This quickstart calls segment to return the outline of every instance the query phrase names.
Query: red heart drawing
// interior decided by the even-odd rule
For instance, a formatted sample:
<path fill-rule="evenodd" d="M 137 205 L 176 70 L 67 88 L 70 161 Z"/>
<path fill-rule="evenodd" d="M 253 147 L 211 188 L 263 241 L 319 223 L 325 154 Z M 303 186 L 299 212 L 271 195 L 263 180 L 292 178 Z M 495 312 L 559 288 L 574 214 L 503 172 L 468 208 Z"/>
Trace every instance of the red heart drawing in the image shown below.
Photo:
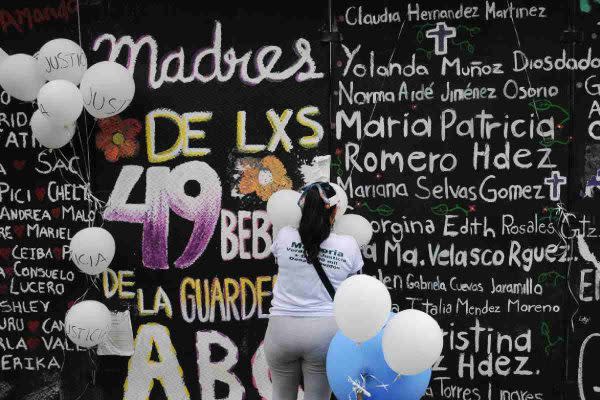
<path fill-rule="evenodd" d="M 14 268 L 12 267 L 6 267 L 5 266 L 4 271 L 7 277 L 12 277 L 14 273 Z"/>
<path fill-rule="evenodd" d="M 46 193 L 46 189 L 43 187 L 37 187 L 35 190 L 35 195 L 39 202 L 43 201 Z"/>
<path fill-rule="evenodd" d="M 54 218 L 58 219 L 59 218 L 61 214 L 61 210 L 60 207 L 56 207 L 52 209 L 51 210 L 51 214 Z"/>
<path fill-rule="evenodd" d="M 52 251 L 54 254 L 56 259 L 62 259 L 62 248 L 60 247 L 54 247 L 52 250 Z"/>
<path fill-rule="evenodd" d="M 14 160 L 13 163 L 13 167 L 17 170 L 23 170 L 26 164 L 26 160 Z"/>
<path fill-rule="evenodd" d="M 40 343 L 40 339 L 38 338 L 28 338 L 26 342 L 29 349 L 30 350 L 34 350 L 38 347 Z"/>
<path fill-rule="evenodd" d="M 67 309 L 69 309 L 76 303 L 74 302 L 76 301 L 72 300 L 68 302 L 67 305 Z"/>
<path fill-rule="evenodd" d="M 10 248 L 4 247 L 6 248 L 0 248 L 0 258 L 1 256 L 4 260 L 8 260 L 10 256 L 11 252 L 11 248 Z"/>
<path fill-rule="evenodd" d="M 18 238 L 22 238 L 25 231 L 25 225 L 16 225 L 12 227 L 15 233 Z"/>
<path fill-rule="evenodd" d="M 0 285 L 0 294 L 4 294 L 6 293 L 8 289 L 8 285 L 7 284 L 4 284 Z"/>
<path fill-rule="evenodd" d="M 35 333 L 38 329 L 40 325 L 40 321 L 38 320 L 27 321 L 27 326 L 28 330 L 32 333 Z"/>

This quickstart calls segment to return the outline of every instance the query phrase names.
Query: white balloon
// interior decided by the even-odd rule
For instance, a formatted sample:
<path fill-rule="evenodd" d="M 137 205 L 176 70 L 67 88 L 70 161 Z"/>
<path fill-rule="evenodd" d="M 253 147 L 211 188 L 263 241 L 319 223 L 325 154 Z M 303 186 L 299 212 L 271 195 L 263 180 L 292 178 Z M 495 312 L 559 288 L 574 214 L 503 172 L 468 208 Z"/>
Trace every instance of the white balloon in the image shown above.
<path fill-rule="evenodd" d="M 36 97 L 40 89 L 45 84 L 45 79 L 41 74 L 37 66 L 37 62 L 32 56 L 24 54 L 17 54 L 6 57 L 0 64 L 0 86 L 11 96 L 19 100 L 26 101 L 33 101 Z"/>
<path fill-rule="evenodd" d="M 68 311 L 65 318 L 65 331 L 70 340 L 78 346 L 87 348 L 95 346 L 103 342 L 106 338 L 111 329 L 111 314 L 107 307 L 102 303 L 92 300 L 87 300 L 74 304 Z"/>
<path fill-rule="evenodd" d="M 280 226 L 273 224 L 272 227 L 272 237 L 275 238 L 276 238 L 279 232 L 283 227 L 284 226 Z"/>
<path fill-rule="evenodd" d="M 334 309 L 337 325 L 344 335 L 357 342 L 362 343 L 376 336 L 388 319 L 392 304 L 390 295 L 385 285 L 375 278 L 367 275 L 356 275 L 345 280 L 336 291 L 334 302 Z"/>
<path fill-rule="evenodd" d="M 37 54 L 38 67 L 45 78 L 50 81 L 57 79 L 61 79 L 69 81 L 78 86 L 86 69 L 87 71 L 87 58 L 82 48 L 76 43 L 68 39 L 58 38 L 49 41 L 41 48 Z"/>
<path fill-rule="evenodd" d="M 384 329 L 382 344 L 385 359 L 390 368 L 399 374 L 410 375 L 418 374 L 432 367 L 441 354 L 443 346 L 443 333 L 437 322 L 433 318 L 421 311 L 411 309 L 400 312 L 389 321 Z"/>
<path fill-rule="evenodd" d="M 267 203 L 267 213 L 272 224 L 279 229 L 286 226 L 290 226 L 295 228 L 299 227 L 302 214 L 301 208 L 297 204 L 301 194 L 295 191 L 284 189 L 276 192 L 270 197 Z"/>
<path fill-rule="evenodd" d="M 61 148 L 70 142 L 74 135 L 76 127 L 74 123 L 66 125 L 57 125 L 47 118 L 43 116 L 39 110 L 36 110 L 32 116 L 30 121 L 33 137 L 43 146 L 52 149 Z"/>
<path fill-rule="evenodd" d="M 79 231 L 73 237 L 70 244 L 70 258 L 81 271 L 90 275 L 96 275 L 105 271 L 110 264 L 114 256 L 116 247 L 113 236 L 105 229 L 98 227 L 90 227 Z"/>
<path fill-rule="evenodd" d="M 56 124 L 69 124 L 75 122 L 82 112 L 83 108 L 83 101 L 80 90 L 71 82 L 66 80 L 54 80 L 47 83 L 41 88 L 37 97 L 38 106 L 43 115 Z"/>
<path fill-rule="evenodd" d="M 83 96 L 84 106 L 91 115 L 97 118 L 105 118 L 119 114 L 128 107 L 132 100 L 135 92 L 135 83 L 131 74 L 126 68 L 116 62 L 104 61 L 93 65 L 86 71 L 81 81 L 80 89 Z"/>
<path fill-rule="evenodd" d="M 341 216 L 344 215 L 347 210 L 348 204 L 348 199 L 347 195 L 343 189 L 338 185 L 330 182 L 330 185 L 334 188 L 339 199 L 339 201 L 337 205 L 336 218 L 336 219 Z"/>
<path fill-rule="evenodd" d="M 369 221 L 360 215 L 354 214 L 345 214 L 336 219 L 333 229 L 335 233 L 342 235 L 346 235 L 354 237 L 359 245 L 361 247 L 367 244 L 371 241 L 373 234 L 373 230 Z"/>
<path fill-rule="evenodd" d="M 0 48 L 0 64 L 6 57 L 7 59 L 8 55 L 4 50 Z"/>

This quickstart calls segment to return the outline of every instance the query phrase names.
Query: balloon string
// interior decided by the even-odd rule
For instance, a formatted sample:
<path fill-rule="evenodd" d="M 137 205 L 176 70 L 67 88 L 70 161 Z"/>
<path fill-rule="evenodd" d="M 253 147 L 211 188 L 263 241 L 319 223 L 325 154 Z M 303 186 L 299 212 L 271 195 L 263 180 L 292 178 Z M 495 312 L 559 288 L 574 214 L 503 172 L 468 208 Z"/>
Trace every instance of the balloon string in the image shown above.
<path fill-rule="evenodd" d="M 92 136 L 93 131 L 96 125 L 96 121 L 95 119 L 91 129 L 88 128 L 86 123 L 84 135 L 82 134 L 80 129 L 77 130 L 82 154 L 82 157 L 85 169 L 84 171 L 87 179 L 91 184 L 91 157 L 89 141 L 89 137 Z M 84 118 L 86 115 L 84 113 Z"/>
<path fill-rule="evenodd" d="M 96 383 L 96 375 L 97 369 L 96 358 L 97 354 L 95 350 L 96 349 L 88 349 L 88 355 L 90 363 L 92 367 L 92 372 L 91 370 L 92 376 L 92 384 L 95 385 Z"/>
<path fill-rule="evenodd" d="M 348 382 L 352 384 L 352 394 L 354 394 L 355 398 L 358 399 L 360 394 L 361 394 L 367 397 L 372 397 L 372 395 L 366 388 L 366 380 L 365 376 L 361 374 L 362 385 L 355 380 L 350 376 L 348 376 Z M 375 376 L 369 373 L 368 377 L 380 383 L 374 387 L 381 388 L 387 391 L 390 384 L 386 384 Z M 401 376 L 399 375 L 395 378 L 394 383 Z M 353 400 L 350 393 L 348 396 L 350 400 Z"/>
<path fill-rule="evenodd" d="M 77 135 L 76 135 L 79 140 L 79 146 L 81 150 L 81 158 L 84 166 L 83 171 L 79 165 L 79 157 L 77 157 L 76 161 L 79 172 L 81 174 L 82 180 L 84 180 L 91 195 L 91 183 L 88 164 L 90 159 L 86 160 L 86 151 L 84 148 L 83 134 L 77 125 Z M 90 197 L 86 197 L 88 205 L 88 214 L 92 214 L 91 213 L 92 206 Z M 74 154 L 76 153 L 75 145 L 72 140 L 71 144 Z M 88 221 L 88 226 L 91 226 L 91 221 Z M 89 151 L 88 153 L 88 159 L 89 157 Z M 84 146 L 87 147 L 87 144 Z"/>
<path fill-rule="evenodd" d="M 76 133 L 77 139 L 79 139 L 79 147 L 81 151 L 81 158 L 83 165 L 83 170 L 79 164 L 80 157 L 76 157 L 76 164 L 77 170 L 82 180 L 85 184 L 91 195 L 91 183 L 89 171 L 89 152 L 87 152 L 88 160 L 86 160 L 86 151 L 84 147 L 84 140 L 78 125 L 77 124 Z M 88 205 L 88 213 L 91 214 L 92 205 L 90 197 L 86 197 Z M 74 138 L 71 142 L 71 146 L 73 151 L 73 154 L 76 155 L 77 151 L 74 144 L 75 140 Z M 91 221 L 88 221 L 88 226 L 91 226 Z M 88 147 L 86 143 L 85 147 Z"/>
<path fill-rule="evenodd" d="M 77 13 L 78 31 L 78 35 L 80 47 L 81 47 L 82 43 L 81 21 L 80 10 L 80 4 L 79 0 L 77 0 L 76 3 L 77 9 Z"/>
<path fill-rule="evenodd" d="M 99 208 L 103 208 L 106 203 L 95 196 L 91 191 L 90 187 L 89 182 L 87 182 L 79 171 L 75 171 L 74 174 L 80 180 L 82 184 L 87 190 L 87 195 L 91 201 L 95 202 L 94 207 L 96 212 Z M 65 162 L 69 162 L 64 154 L 59 148 L 55 151 L 62 157 Z M 64 179 L 68 182 L 66 178 Z M 61 173 L 62 176 L 62 170 Z"/>
<path fill-rule="evenodd" d="M 89 138 L 92 134 L 88 128 L 87 115 L 84 111 L 84 133 L 79 126 L 75 121 L 76 137 L 69 142 L 75 159 L 74 166 L 67 158 L 61 149 L 49 150 L 58 163 L 59 157 L 81 183 L 85 190 L 85 197 L 88 207 L 88 227 L 93 226 L 96 214 L 103 208 L 106 203 L 99 199 L 93 194 L 91 184 L 91 160 L 92 154 L 90 150 Z M 91 384 L 95 386 L 96 382 L 97 365 L 95 358 L 97 354 L 94 349 L 89 349 L 87 353 L 91 370 L 91 383 L 89 380 L 82 391 L 74 400 L 78 400 L 83 398 Z M 91 277 L 86 274 L 85 277 L 87 285 L 86 289 L 83 294 L 72 303 L 75 304 L 86 298 L 92 286 L 99 291 L 98 276 Z M 76 0 L 77 9 L 77 22 L 79 45 L 83 49 L 81 24 L 80 1 Z M 67 354 L 64 347 L 62 349 L 62 360 L 59 371 L 62 375 L 66 362 Z M 63 180 L 68 183 L 72 184 L 60 167 L 59 172 Z M 69 340 L 66 329 L 63 329 L 65 339 Z M 76 147 L 75 140 L 79 140 L 78 146 L 79 150 Z M 89 218 L 92 214 L 92 208 L 94 213 L 94 218 Z M 76 156 L 79 151 L 81 152 L 81 157 Z M 35 101 L 31 103 L 33 108 L 35 107 Z M 95 127 L 96 122 L 95 120 L 91 130 Z M 46 152 L 44 149 L 42 154 Z"/>
<path fill-rule="evenodd" d="M 87 118 L 84 114 L 84 122 L 86 129 L 86 146 L 88 161 L 88 181 L 92 182 L 91 181 L 91 166 L 92 162 L 91 159 L 90 146 L 89 142 L 90 138 L 93 134 L 97 121 L 97 119 L 94 119 L 94 124 L 93 124 L 91 129 L 89 131 L 87 128 Z"/>
<path fill-rule="evenodd" d="M 365 377 L 361 375 L 361 376 L 363 383 L 362 385 L 348 376 L 348 382 L 352 383 L 353 389 L 353 393 L 358 396 L 358 394 L 363 394 L 368 397 L 371 397 L 371 393 L 369 393 L 366 389 L 366 381 Z"/>
<path fill-rule="evenodd" d="M 87 182 L 87 180 L 85 180 L 85 158 L 83 150 L 83 145 L 80 139 L 80 147 L 82 152 L 82 156 L 81 158 L 82 162 L 84 165 L 84 169 L 82 169 L 79 162 L 80 158 L 76 156 L 77 152 L 77 151 L 74 144 L 75 140 L 73 139 L 70 143 L 72 151 L 73 151 L 73 156 L 76 157 L 75 162 L 75 164 L 77 171 L 81 176 L 84 181 Z M 80 130 L 78 126 L 76 126 L 76 135 L 79 139 L 80 137 Z"/>
<path fill-rule="evenodd" d="M 58 151 L 55 152 L 55 151 L 50 150 L 49 153 L 54 156 L 56 164 L 57 162 L 58 164 L 59 158 L 57 155 Z M 71 184 L 68 179 L 67 179 L 63 173 L 62 168 L 58 170 L 61 176 L 67 183 Z M 43 150 L 40 154 L 45 154 L 47 150 Z"/>
<path fill-rule="evenodd" d="M 515 33 L 517 44 L 519 50 L 522 50 L 520 39 L 520 38 L 514 18 L 511 12 L 510 18 Z M 532 87 L 532 85 L 528 70 L 526 68 L 524 72 L 525 72 L 528 83 L 530 90 Z M 533 107 L 537 118 L 539 121 L 539 116 L 537 107 Z M 509 4 L 508 0 L 507 1 L 507 5 L 510 5 Z"/>
<path fill-rule="evenodd" d="M 388 391 L 388 386 L 389 388 L 390 384 L 386 384 L 375 376 L 370 374 L 369 377 L 375 380 L 379 383 L 379 385 L 374 386 L 378 388 L 382 388 L 387 391 Z M 396 378 L 394 382 L 398 379 Z"/>
<path fill-rule="evenodd" d="M 90 151 L 89 138 L 92 132 L 88 129 L 87 114 L 84 112 L 85 141 L 85 153 L 87 153 L 87 165 L 83 165 L 87 168 L 87 180 L 89 183 L 90 195 L 91 193 L 91 155 Z M 79 44 L 82 49 L 83 47 L 81 21 L 80 1 L 76 0 L 77 22 Z M 92 205 L 88 202 L 88 210 L 91 212 Z M 95 219 L 94 217 L 94 221 L 89 221 L 89 226 L 93 226 Z M 80 141 L 83 146 L 83 140 L 80 134 Z M 94 124 L 92 130 L 94 129 L 96 122 L 94 119 Z M 97 206 L 94 211 L 96 212 L 98 211 Z"/>
<path fill-rule="evenodd" d="M 82 398 L 82 396 L 86 393 L 88 388 L 89 388 L 90 382 L 87 382 L 87 383 L 80 395 L 73 400 L 78 400 Z"/>
<path fill-rule="evenodd" d="M 106 203 L 95 196 L 88 190 L 89 197 L 94 203 L 95 212 L 100 208 L 103 208 Z M 59 158 L 55 155 L 58 154 L 62 157 L 61 161 L 65 161 L 68 165 L 69 162 L 66 157 L 61 151 L 59 149 L 50 152 L 55 156 L 55 160 L 58 162 Z M 79 173 L 75 170 L 74 174 L 82 183 L 84 187 L 88 188 L 89 185 L 87 183 Z M 63 173 L 62 169 L 59 169 L 62 178 L 69 184 L 76 185 L 76 183 L 71 182 Z M 44 150 L 42 154 L 46 151 Z"/>
<path fill-rule="evenodd" d="M 59 372 L 63 372 L 66 361 L 66 354 L 65 349 L 63 346 L 62 351 L 63 357 Z M 89 285 L 88 287 L 84 293 L 78 298 L 74 301 L 73 305 L 77 303 L 83 298 L 86 296 L 89 290 Z M 70 340 L 67 334 L 66 329 L 63 329 L 63 331 L 65 339 Z M 87 390 L 87 387 L 85 388 L 82 394 L 86 392 L 84 391 Z"/>
<path fill-rule="evenodd" d="M 85 177 L 87 176 L 87 161 L 85 157 L 85 153 L 82 135 L 78 124 L 77 123 L 76 130 L 76 136 L 79 140 L 79 148 L 81 151 L 81 157 L 77 157 L 77 162 L 79 165 L 79 159 L 81 159 L 84 167 L 83 170 L 80 167 L 79 169 L 82 175 Z M 74 144 L 75 139 L 71 142 L 71 146 L 75 155 L 76 150 Z"/>
<path fill-rule="evenodd" d="M 78 303 L 81 299 L 84 299 L 87 294 L 88 293 L 90 288 L 88 287 L 84 293 L 78 298 L 74 301 L 73 305 Z"/>
<path fill-rule="evenodd" d="M 557 206 L 558 211 L 559 227 L 557 233 L 561 241 L 566 246 L 565 252 L 569 251 L 567 258 L 569 260 L 573 260 L 574 249 L 575 245 L 573 242 L 573 238 L 567 238 L 562 229 L 566 225 L 570 234 L 571 229 L 570 218 L 574 218 L 575 214 L 567 211 L 562 203 L 558 203 Z M 580 310 L 580 304 L 578 298 L 573 291 L 569 281 L 571 271 L 572 261 L 569 261 L 567 266 L 566 281 L 569 293 L 575 302 L 576 304 L 576 309 L 572 314 L 570 320 L 571 329 L 574 330 L 574 320 Z M 570 239 L 571 243 L 567 240 Z M 564 256 L 564 252 L 562 256 Z"/>
<path fill-rule="evenodd" d="M 98 283 L 99 277 L 99 275 L 90 276 L 86 274 L 86 276 L 89 281 L 93 287 L 99 291 L 100 291 L 100 288 Z"/>

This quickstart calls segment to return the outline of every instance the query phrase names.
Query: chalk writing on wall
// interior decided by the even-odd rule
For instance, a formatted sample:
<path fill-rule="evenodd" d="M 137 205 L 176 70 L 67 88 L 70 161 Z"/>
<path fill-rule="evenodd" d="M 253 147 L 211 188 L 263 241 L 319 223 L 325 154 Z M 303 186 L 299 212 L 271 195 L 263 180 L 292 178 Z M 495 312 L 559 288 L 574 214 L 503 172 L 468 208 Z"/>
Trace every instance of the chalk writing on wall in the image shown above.
<path fill-rule="evenodd" d="M 291 12 L 256 4 L 188 4 L 83 1 L 79 22 L 76 1 L 56 1 L 0 8 L 0 25 L 7 50 L 35 52 L 54 29 L 64 37 L 78 38 L 78 21 L 89 63 L 111 59 L 126 65 L 136 81 L 136 96 L 122 115 L 89 123 L 89 142 L 94 160 L 91 187 L 76 177 L 84 160 L 77 151 L 52 152 L 41 149 L 29 134 L 30 105 L 17 103 L 0 90 L 0 176 L 0 371 L 0 393 L 36 399 L 45 394 L 73 398 L 84 394 L 109 399 L 213 399 L 272 398 L 272 389 L 262 344 L 277 272 L 269 254 L 273 231 L 265 211 L 266 200 L 279 188 L 300 188 L 311 176 L 323 176 L 317 155 L 331 155 L 331 180 L 345 188 L 353 210 L 369 219 L 376 235 L 364 250 L 365 272 L 380 279 L 391 292 L 395 312 L 412 306 L 433 315 L 444 329 L 444 352 L 434 367 L 426 398 L 461 400 L 540 400 L 560 397 L 595 399 L 600 386 L 593 373 L 599 353 L 597 310 L 599 300 L 597 195 L 600 165 L 597 155 L 600 123 L 596 1 L 552 5 L 534 0 L 517 3 L 493 1 L 464 3 L 421 1 L 401 4 L 334 2 L 331 13 L 343 42 L 327 44 L 315 39 L 329 14 L 325 4 Z M 64 313 L 85 289 L 81 275 L 70 262 L 69 240 L 79 228 L 100 222 L 117 240 L 117 253 L 109 269 L 95 283 L 94 290 L 103 301 L 131 308 L 136 348 L 132 358 L 100 358 L 96 372 L 88 377 L 69 377 L 69 362 L 89 370 L 90 357 L 64 338 Z M 586 34 L 575 48 L 560 38 L 570 24 Z M 96 196 L 107 205 L 97 212 L 86 205 Z M 258 27 L 278 27 L 277 35 Z"/>

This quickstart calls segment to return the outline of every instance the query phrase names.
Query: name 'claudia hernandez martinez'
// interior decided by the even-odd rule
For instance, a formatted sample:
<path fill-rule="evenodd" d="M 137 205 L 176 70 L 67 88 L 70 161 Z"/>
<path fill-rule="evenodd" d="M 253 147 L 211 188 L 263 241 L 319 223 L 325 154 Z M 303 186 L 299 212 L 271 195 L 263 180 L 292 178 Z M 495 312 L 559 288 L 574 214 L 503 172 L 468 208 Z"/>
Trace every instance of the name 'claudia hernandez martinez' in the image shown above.
<path fill-rule="evenodd" d="M 520 19 L 533 18 L 544 19 L 548 16 L 546 7 L 537 5 L 525 6 L 515 6 L 513 2 L 502 3 L 498 4 L 494 1 L 485 1 L 485 7 L 475 6 L 466 6 L 462 4 L 455 8 L 449 9 L 423 9 L 419 3 L 407 3 L 406 18 L 409 22 L 415 21 L 450 20 L 473 20 L 485 18 L 485 20 L 506 19 Z M 402 23 L 402 13 L 398 10 L 389 9 L 385 7 L 381 10 L 373 11 L 369 11 L 360 6 L 352 6 L 347 8 L 344 14 L 344 22 L 349 26 L 364 25 L 397 24 Z"/>

